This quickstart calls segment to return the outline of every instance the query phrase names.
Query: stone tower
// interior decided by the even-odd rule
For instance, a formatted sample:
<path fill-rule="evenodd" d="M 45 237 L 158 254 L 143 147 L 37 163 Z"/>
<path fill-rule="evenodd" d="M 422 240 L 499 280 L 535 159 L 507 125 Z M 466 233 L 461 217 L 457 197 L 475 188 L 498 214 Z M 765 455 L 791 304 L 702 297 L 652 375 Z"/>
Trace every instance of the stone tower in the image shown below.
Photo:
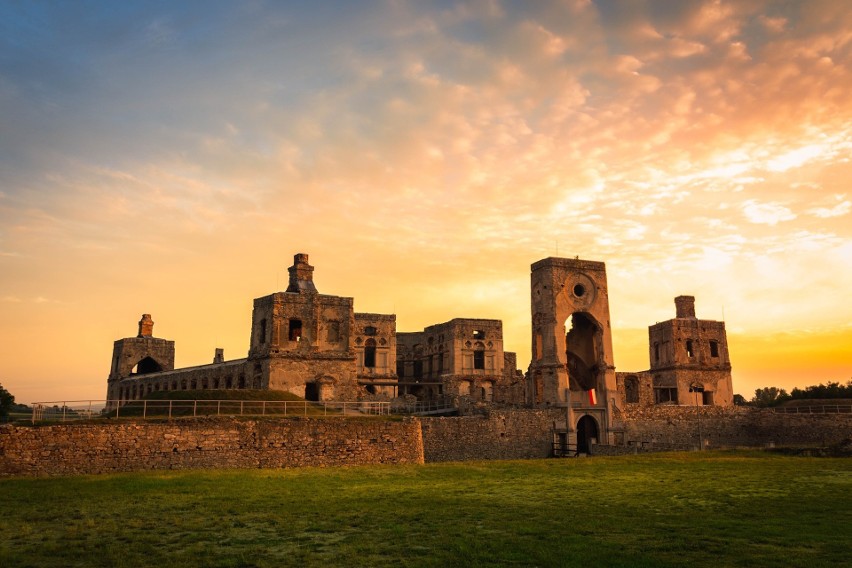
<path fill-rule="evenodd" d="M 354 319 L 353 298 L 319 294 L 313 280 L 314 267 L 309 264 L 307 253 L 294 254 L 293 265 L 289 267 L 289 283 L 285 292 L 277 292 L 254 300 L 251 337 L 248 359 L 252 374 L 258 378 L 258 388 L 289 391 L 310 400 L 356 399 L 358 395 L 356 355 L 349 342 L 354 333 Z"/>
<path fill-rule="evenodd" d="M 724 322 L 696 318 L 694 296 L 677 296 L 675 300 L 676 318 L 649 326 L 649 342 L 650 370 L 653 375 L 654 403 L 661 404 L 732 406 L 733 402 L 731 366 Z"/>
<path fill-rule="evenodd" d="M 174 341 L 152 337 L 154 323 L 150 314 L 143 314 L 138 324 L 138 332 L 137 337 L 115 340 L 111 368 L 108 380 L 108 386 L 107 397 L 108 401 L 116 401 L 120 398 L 118 388 L 119 380 L 132 376 L 173 370 L 175 353 Z"/>
<path fill-rule="evenodd" d="M 569 432 L 576 433 L 578 446 L 594 438 L 607 444 L 612 440 L 612 407 L 615 403 L 616 388 L 605 264 L 601 262 L 551 257 L 534 263 L 531 267 L 532 344 L 529 393 L 535 406 L 565 406 Z"/>

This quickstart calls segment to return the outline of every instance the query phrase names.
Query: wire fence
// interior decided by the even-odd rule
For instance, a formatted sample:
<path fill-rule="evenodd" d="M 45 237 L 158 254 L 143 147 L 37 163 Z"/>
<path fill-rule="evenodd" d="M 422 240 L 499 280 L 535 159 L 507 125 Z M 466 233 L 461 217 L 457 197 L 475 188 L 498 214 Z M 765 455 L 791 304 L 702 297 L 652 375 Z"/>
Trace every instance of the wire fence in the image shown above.
<path fill-rule="evenodd" d="M 276 417 L 299 416 L 337 416 L 346 417 L 386 415 L 390 414 L 390 403 L 374 401 L 339 402 L 228 400 L 82 400 L 78 401 L 61 401 L 39 402 L 32 404 L 32 422 L 55 421 L 61 422 L 87 420 L 102 418 L 130 418 L 153 419 L 188 417 L 229 416 L 272 416 Z"/>
<path fill-rule="evenodd" d="M 774 407 L 774 411 L 778 413 L 811 414 L 827 414 L 848 413 L 852 413 L 852 405 L 814 405 L 812 406 L 806 405 L 800 406 L 784 406 Z"/>

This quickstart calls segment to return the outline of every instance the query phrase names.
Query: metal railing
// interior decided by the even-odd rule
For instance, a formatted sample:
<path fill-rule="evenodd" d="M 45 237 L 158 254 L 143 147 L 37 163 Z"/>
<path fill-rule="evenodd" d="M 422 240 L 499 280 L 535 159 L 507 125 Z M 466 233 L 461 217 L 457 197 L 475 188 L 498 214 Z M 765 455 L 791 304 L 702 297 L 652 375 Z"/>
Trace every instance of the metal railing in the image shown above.
<path fill-rule="evenodd" d="M 316 416 L 336 416 L 347 417 L 390 414 L 390 403 L 373 401 L 341 402 L 225 400 L 83 400 L 79 401 L 61 401 L 37 402 L 32 404 L 32 422 L 51 421 L 65 422 L 103 418 L 132 418 L 151 419 L 220 416 L 268 416 L 273 417 Z"/>
<path fill-rule="evenodd" d="M 848 413 L 852 413 L 852 405 L 815 405 L 811 406 L 804 405 L 800 406 L 784 406 L 774 407 L 774 411 L 778 413 L 812 414 L 827 414 Z"/>
<path fill-rule="evenodd" d="M 393 404 L 390 409 L 391 412 L 397 414 L 418 414 L 432 412 L 452 411 L 457 409 L 456 401 L 451 397 L 443 397 L 432 400 L 418 401 L 401 403 L 399 402 Z"/>

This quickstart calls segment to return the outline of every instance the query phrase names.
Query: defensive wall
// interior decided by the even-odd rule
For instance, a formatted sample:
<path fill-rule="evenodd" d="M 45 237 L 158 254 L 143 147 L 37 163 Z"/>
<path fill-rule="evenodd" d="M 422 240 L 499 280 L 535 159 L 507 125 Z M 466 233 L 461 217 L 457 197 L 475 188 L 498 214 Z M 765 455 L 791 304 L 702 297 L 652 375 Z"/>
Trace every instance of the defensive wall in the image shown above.
<path fill-rule="evenodd" d="M 184 418 L 166 422 L 132 422 L 0 427 L 0 475 L 44 476 L 166 469 L 212 468 L 285 468 L 290 467 L 417 463 L 451 461 L 543 458 L 551 455 L 554 422 L 564 421 L 565 410 L 492 410 L 485 415 L 437 418 L 408 418 L 401 420 L 322 418 L 295 418 L 250 420 L 227 418 Z M 698 421 L 700 416 L 701 436 L 708 448 L 730 447 L 797 446 L 833 445 L 852 437 L 852 414 L 781 414 L 768 409 L 670 406 L 625 409 L 619 416 L 625 444 L 617 446 L 592 446 L 592 454 L 607 455 L 676 448 L 695 448 L 698 444 Z"/>
<path fill-rule="evenodd" d="M 420 423 L 415 418 L 396 421 L 343 418 L 304 418 L 245 420 L 230 418 L 176 419 L 169 422 L 121 422 L 102 424 L 71 424 L 30 427 L 10 426 L 0 427 L 0 475 L 23 475 L 30 476 L 90 474 L 163 469 L 218 468 L 275 468 L 379 464 L 423 463 L 423 450 Z"/>

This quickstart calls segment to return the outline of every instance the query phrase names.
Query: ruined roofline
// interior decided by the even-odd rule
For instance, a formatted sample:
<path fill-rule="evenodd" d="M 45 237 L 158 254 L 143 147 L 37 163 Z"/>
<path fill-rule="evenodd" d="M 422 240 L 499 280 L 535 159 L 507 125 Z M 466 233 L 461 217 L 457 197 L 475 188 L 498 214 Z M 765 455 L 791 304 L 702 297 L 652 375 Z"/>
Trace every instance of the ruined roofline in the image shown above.
<path fill-rule="evenodd" d="M 382 314 L 366 312 L 355 312 L 354 315 L 355 319 L 368 319 L 390 321 L 396 321 L 396 314 Z"/>
<path fill-rule="evenodd" d="M 540 269 L 552 267 L 581 270 L 605 271 L 605 263 L 600 261 L 583 260 L 578 258 L 573 258 L 549 257 L 536 262 L 531 265 L 531 271 L 536 271 Z"/>
<path fill-rule="evenodd" d="M 422 330 L 417 331 L 397 332 L 397 335 L 410 335 L 427 333 L 436 331 L 437 329 L 441 327 L 466 324 L 472 325 L 483 324 L 500 326 L 502 331 L 502 320 L 498 319 L 472 318 L 454 318 L 448 321 L 427 326 Z"/>
<path fill-rule="evenodd" d="M 244 365 L 249 360 L 246 358 L 227 361 L 220 363 L 209 363 L 201 365 L 180 368 L 171 370 L 154 372 L 141 374 L 135 374 L 120 378 L 119 381 L 143 379 L 147 378 L 168 376 L 181 373 L 214 367 L 218 369 L 223 367 Z"/>
<path fill-rule="evenodd" d="M 335 299 L 341 302 L 354 304 L 354 297 L 338 296 L 337 295 L 323 294 L 316 292 L 297 292 L 277 291 L 255 298 L 253 302 L 257 302 L 263 300 L 271 299 L 271 301 L 283 301 L 289 298 L 297 298 L 309 296 L 317 299 L 324 300 Z"/>

